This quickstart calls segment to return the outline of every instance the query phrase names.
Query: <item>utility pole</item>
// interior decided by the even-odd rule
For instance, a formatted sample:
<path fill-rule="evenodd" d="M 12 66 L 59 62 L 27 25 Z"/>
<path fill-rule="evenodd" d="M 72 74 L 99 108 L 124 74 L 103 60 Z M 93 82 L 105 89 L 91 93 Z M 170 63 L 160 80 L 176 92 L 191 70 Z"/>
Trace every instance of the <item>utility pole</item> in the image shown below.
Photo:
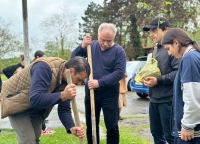
<path fill-rule="evenodd" d="M 27 0 L 22 0 L 22 8 L 23 24 L 23 28 L 24 44 L 24 62 L 25 66 L 29 65 L 30 64 L 29 51 L 29 44 L 28 29 L 28 20 L 27 5 Z"/>

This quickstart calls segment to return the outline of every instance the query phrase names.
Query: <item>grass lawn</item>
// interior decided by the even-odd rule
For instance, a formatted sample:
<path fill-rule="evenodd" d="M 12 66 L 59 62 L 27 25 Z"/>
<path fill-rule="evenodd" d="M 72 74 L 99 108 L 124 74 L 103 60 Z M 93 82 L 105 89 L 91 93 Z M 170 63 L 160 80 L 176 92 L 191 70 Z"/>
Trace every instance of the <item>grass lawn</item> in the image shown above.
<path fill-rule="evenodd" d="M 1 74 L 1 77 L 2 81 L 6 81 L 7 79 L 7 77 L 3 74 Z"/>
<path fill-rule="evenodd" d="M 51 135 L 42 135 L 40 139 L 40 144 L 77 144 L 79 143 L 79 139 L 71 134 L 67 134 L 65 128 L 56 128 L 52 130 L 54 130 L 57 132 Z M 133 132 L 143 128 L 149 127 L 149 125 L 143 125 L 145 126 L 141 126 L 137 127 L 134 129 L 130 127 L 125 126 L 121 126 L 120 129 L 120 144 L 151 144 L 151 142 L 140 136 L 133 134 Z M 17 141 L 16 136 L 13 130 L 9 129 L 5 129 L 9 132 L 5 133 L 0 133 L 0 144 L 17 144 Z M 101 140 L 100 144 L 106 144 L 106 139 L 101 139 Z M 100 125 L 103 126 L 105 132 L 105 126 L 103 121 L 101 121 Z M 86 144 L 86 138 L 84 138 L 84 143 Z"/>

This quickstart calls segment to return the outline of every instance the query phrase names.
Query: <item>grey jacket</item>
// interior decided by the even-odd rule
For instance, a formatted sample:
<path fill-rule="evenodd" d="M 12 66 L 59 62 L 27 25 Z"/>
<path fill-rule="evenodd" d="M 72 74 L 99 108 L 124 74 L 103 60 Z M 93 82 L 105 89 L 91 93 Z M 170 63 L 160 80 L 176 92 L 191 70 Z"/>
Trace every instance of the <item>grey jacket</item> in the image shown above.
<path fill-rule="evenodd" d="M 175 57 L 171 56 L 169 56 L 167 51 L 162 45 L 158 45 L 157 47 L 157 51 L 155 55 L 155 59 L 156 58 L 158 62 L 158 66 L 161 72 L 161 77 L 158 77 L 157 80 L 158 84 L 156 86 L 149 88 L 149 91 L 150 101 L 154 103 L 161 103 L 168 102 L 172 101 L 173 93 L 173 84 L 175 76 L 178 70 L 179 64 L 181 60 L 182 59 L 176 59 Z"/>

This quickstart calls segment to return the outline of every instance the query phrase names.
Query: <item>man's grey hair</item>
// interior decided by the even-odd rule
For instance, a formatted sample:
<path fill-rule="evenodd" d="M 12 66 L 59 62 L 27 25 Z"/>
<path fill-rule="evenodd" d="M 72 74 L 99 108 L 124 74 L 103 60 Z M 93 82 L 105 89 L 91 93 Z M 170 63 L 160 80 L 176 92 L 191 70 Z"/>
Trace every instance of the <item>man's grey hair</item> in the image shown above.
<path fill-rule="evenodd" d="M 104 29 L 110 30 L 114 32 L 114 37 L 116 35 L 117 31 L 117 30 L 116 26 L 112 23 L 103 23 L 99 26 L 98 31 L 98 36 L 101 30 L 102 31 Z"/>

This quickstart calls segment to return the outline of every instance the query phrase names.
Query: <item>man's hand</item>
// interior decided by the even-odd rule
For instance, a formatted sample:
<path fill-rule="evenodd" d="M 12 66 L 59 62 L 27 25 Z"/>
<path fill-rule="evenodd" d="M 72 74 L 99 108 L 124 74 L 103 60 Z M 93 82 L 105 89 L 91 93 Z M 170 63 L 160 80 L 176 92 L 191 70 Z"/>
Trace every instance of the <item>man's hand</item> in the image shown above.
<path fill-rule="evenodd" d="M 194 138 L 194 131 L 188 131 L 183 128 L 181 130 L 181 139 L 185 141 L 190 140 Z"/>
<path fill-rule="evenodd" d="M 24 65 L 24 61 L 22 61 L 20 62 L 21 66 L 23 66 L 24 68 L 25 63 Z"/>
<path fill-rule="evenodd" d="M 99 86 L 98 80 L 94 79 L 93 80 L 89 80 L 88 83 L 88 88 L 91 89 L 98 88 Z"/>
<path fill-rule="evenodd" d="M 90 36 L 86 36 L 88 35 L 84 36 L 82 43 L 81 47 L 82 45 L 82 48 L 85 48 L 92 43 L 92 37 Z"/>
<path fill-rule="evenodd" d="M 127 78 L 128 76 L 128 75 L 125 71 L 124 78 Z"/>
<path fill-rule="evenodd" d="M 25 64 L 24 63 L 24 54 L 20 54 L 20 63 L 22 67 L 23 65 L 23 68 Z"/>
<path fill-rule="evenodd" d="M 70 84 L 66 86 L 64 90 L 64 91 L 61 92 L 61 96 L 60 96 L 62 101 L 64 101 L 73 99 L 76 95 L 76 85 L 74 84 Z"/>
<path fill-rule="evenodd" d="M 143 80 L 143 84 L 147 86 L 152 87 L 156 85 L 157 85 L 157 78 L 155 77 L 147 77 Z"/>
<path fill-rule="evenodd" d="M 83 138 L 85 136 L 84 125 L 83 127 L 82 123 L 80 127 L 77 126 L 73 127 L 70 129 L 71 133 L 78 137 Z"/>

